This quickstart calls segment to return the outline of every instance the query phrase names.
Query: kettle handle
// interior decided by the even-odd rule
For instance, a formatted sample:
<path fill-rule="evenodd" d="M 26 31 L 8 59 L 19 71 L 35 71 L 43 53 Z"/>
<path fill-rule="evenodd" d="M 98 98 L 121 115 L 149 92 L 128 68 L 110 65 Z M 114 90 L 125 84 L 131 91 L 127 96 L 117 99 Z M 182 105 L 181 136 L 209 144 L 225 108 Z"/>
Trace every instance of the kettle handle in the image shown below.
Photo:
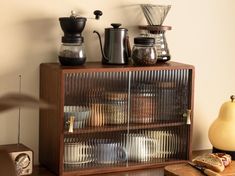
<path fill-rule="evenodd" d="M 125 39 L 126 40 L 125 43 L 126 41 L 126 46 L 127 56 L 130 57 L 131 57 L 131 49 L 130 42 L 128 34 Z"/>
<path fill-rule="evenodd" d="M 109 62 L 109 59 L 105 56 L 102 46 L 101 38 L 100 34 L 96 31 L 95 30 L 92 32 L 97 34 L 99 39 L 101 52 L 103 59 L 107 62 Z"/>

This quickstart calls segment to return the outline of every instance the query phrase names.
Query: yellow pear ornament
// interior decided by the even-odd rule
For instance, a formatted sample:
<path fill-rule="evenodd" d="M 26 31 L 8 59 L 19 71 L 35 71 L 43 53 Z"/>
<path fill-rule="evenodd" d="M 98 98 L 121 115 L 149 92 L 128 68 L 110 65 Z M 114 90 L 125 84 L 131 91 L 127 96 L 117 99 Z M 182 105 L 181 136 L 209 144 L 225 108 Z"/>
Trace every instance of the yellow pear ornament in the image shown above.
<path fill-rule="evenodd" d="M 213 152 L 216 153 L 220 152 L 229 154 L 231 155 L 233 160 L 235 160 L 235 96 L 233 95 L 230 97 L 231 101 L 226 102 L 221 106 L 218 118 L 213 122 L 209 129 L 208 135 L 210 141 L 213 146 Z"/>

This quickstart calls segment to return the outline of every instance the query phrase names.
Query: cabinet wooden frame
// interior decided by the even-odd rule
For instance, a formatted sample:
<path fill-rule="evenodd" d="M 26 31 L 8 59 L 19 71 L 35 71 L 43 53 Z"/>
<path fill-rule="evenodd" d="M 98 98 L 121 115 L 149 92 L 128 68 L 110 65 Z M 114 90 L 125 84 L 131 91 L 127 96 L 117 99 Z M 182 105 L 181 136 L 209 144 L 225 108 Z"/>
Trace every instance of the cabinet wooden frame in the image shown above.
<path fill-rule="evenodd" d="M 189 159 L 191 159 L 192 147 L 193 114 L 194 100 L 194 80 L 195 74 L 194 67 L 191 65 L 174 62 L 168 62 L 164 64 L 160 64 L 155 66 L 141 67 L 125 65 L 126 66 L 112 65 L 103 65 L 97 62 L 91 62 L 82 66 L 70 67 L 61 66 L 57 63 L 44 63 L 40 65 L 40 98 L 56 106 L 52 109 L 46 110 L 40 110 L 39 131 L 39 162 L 51 171 L 59 175 L 83 175 L 103 173 L 123 171 L 164 166 L 170 164 L 184 162 Z M 65 99 L 64 95 L 65 83 L 65 74 L 77 73 L 102 72 L 127 72 L 159 70 L 184 70 L 184 69 L 188 70 L 189 82 L 188 98 L 189 100 L 188 107 L 191 111 L 190 117 L 191 123 L 188 130 L 187 149 L 187 157 L 183 160 L 170 160 L 165 162 L 134 164 L 129 163 L 128 167 L 113 167 L 91 168 L 84 170 L 65 171 L 63 162 L 64 158 L 64 137 L 69 134 L 64 129 L 64 109 Z M 135 125 L 129 127 L 131 130 L 145 128 L 157 128 L 164 127 L 164 124 L 149 124 L 148 127 L 139 125 L 135 126 Z M 80 129 L 75 133 L 79 134 L 96 132 L 95 129 Z M 103 132 L 110 132 L 124 129 L 108 128 L 104 128 Z M 168 124 L 169 128 L 172 124 Z M 102 130 L 101 126 L 99 130 Z M 177 125 L 176 123 L 172 126 Z"/>

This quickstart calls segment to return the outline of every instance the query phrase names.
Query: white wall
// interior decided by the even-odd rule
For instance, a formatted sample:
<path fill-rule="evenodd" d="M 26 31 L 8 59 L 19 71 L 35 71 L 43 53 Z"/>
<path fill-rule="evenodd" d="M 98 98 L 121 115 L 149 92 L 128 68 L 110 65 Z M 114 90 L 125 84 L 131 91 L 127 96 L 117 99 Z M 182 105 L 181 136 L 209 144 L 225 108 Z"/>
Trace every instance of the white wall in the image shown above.
<path fill-rule="evenodd" d="M 235 23 L 234 19 L 235 13 L 235 0 L 182 0 L 178 1 L 168 0 L 111 0 L 55 0 L 45 1 L 9 0 L 0 2 L 0 95 L 10 91 L 18 91 L 19 87 L 19 74 L 22 75 L 22 92 L 24 92 L 38 97 L 39 93 L 39 64 L 43 62 L 58 62 L 57 57 L 57 53 L 60 43 L 62 32 L 59 25 L 58 18 L 62 16 L 69 16 L 71 9 L 78 10 L 82 16 L 91 17 L 94 10 L 101 9 L 104 14 L 99 21 L 92 20 L 88 20 L 84 33 L 88 61 L 99 61 L 101 57 L 97 37 L 91 32 L 95 29 L 101 32 L 113 22 L 118 22 L 122 23 L 124 27 L 128 28 L 132 45 L 133 37 L 138 35 L 137 25 L 145 24 L 145 20 L 139 8 L 136 4 L 143 3 L 166 4 L 171 4 L 172 7 L 165 21 L 164 25 L 170 25 L 174 28 L 166 33 L 166 35 L 173 61 L 177 61 L 192 64 L 196 67 L 195 94 L 195 113 L 193 147 L 195 149 L 201 149 L 210 148 L 211 146 L 207 136 L 208 127 L 217 116 L 220 107 L 223 102 L 228 100 L 230 95 L 235 92 L 235 79 L 233 75 L 235 62 Z M 39 119 L 37 110 L 21 109 L 22 122 L 21 131 L 21 141 L 33 149 L 35 153 L 35 161 L 38 162 L 38 125 Z M 16 109 L 0 114 L 0 144 L 16 143 L 17 139 L 17 126 L 18 110 Z"/>

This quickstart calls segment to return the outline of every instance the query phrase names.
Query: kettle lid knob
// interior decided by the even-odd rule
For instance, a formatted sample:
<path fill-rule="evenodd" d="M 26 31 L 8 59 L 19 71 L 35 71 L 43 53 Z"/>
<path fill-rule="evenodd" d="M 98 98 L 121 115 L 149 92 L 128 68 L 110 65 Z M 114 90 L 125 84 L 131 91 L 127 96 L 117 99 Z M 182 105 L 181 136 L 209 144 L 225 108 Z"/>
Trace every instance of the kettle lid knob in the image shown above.
<path fill-rule="evenodd" d="M 111 26 L 115 29 L 119 28 L 121 25 L 120 23 L 112 23 Z"/>
<path fill-rule="evenodd" d="M 235 97 L 235 95 L 231 95 L 230 98 L 232 103 L 234 101 Z"/>
<path fill-rule="evenodd" d="M 95 16 L 96 21 L 97 20 L 101 17 L 100 16 L 104 15 L 103 14 L 103 12 L 99 10 L 96 10 L 93 12 Z"/>

